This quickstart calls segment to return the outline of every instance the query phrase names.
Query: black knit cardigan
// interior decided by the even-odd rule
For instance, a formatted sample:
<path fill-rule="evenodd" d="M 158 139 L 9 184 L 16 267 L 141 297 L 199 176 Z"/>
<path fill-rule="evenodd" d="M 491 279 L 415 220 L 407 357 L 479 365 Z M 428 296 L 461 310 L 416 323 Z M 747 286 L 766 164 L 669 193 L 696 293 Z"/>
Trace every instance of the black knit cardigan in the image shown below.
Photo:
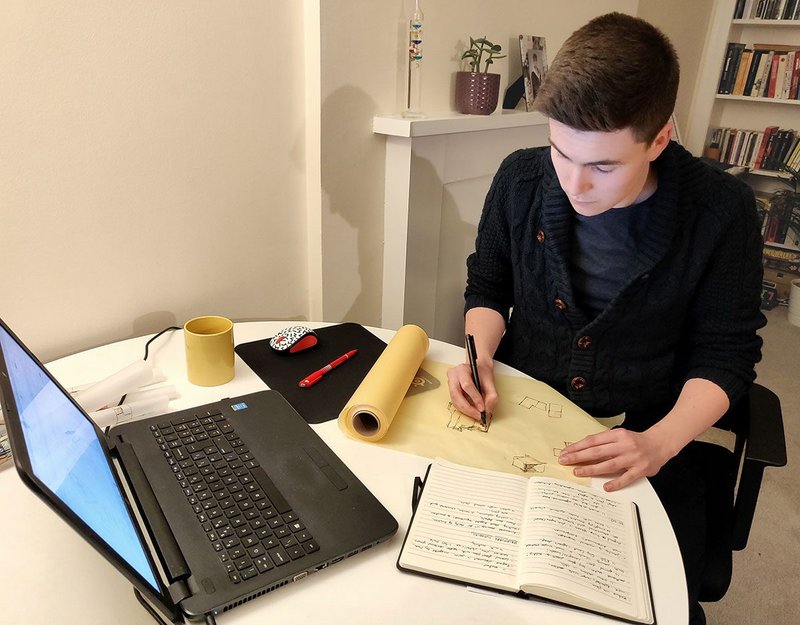
<path fill-rule="evenodd" d="M 672 407 L 686 379 L 703 378 L 718 384 L 734 403 L 754 380 L 754 365 L 760 358 L 761 340 L 756 331 L 766 323 L 760 308 L 762 270 L 760 233 L 752 191 L 744 183 L 699 161 L 677 144 L 671 143 L 655 162 L 658 179 L 645 239 L 641 241 L 632 277 L 601 314 L 591 319 L 577 306 L 569 272 L 573 211 L 554 171 L 548 147 L 520 150 L 506 158 L 496 175 L 486 199 L 476 238 L 476 251 L 469 256 L 465 310 L 482 306 L 496 310 L 509 321 L 495 358 L 555 387 L 595 417 L 627 412 L 626 425 L 647 427 Z"/>

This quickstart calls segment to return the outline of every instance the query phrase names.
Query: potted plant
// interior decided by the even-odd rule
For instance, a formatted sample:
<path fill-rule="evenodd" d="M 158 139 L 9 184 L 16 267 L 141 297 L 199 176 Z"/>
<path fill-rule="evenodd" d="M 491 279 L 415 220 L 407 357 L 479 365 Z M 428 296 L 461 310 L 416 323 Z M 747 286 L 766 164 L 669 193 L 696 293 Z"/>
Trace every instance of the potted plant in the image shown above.
<path fill-rule="evenodd" d="M 458 71 L 456 75 L 456 107 L 459 112 L 467 114 L 474 114 L 489 115 L 496 109 L 499 95 L 500 74 L 488 73 L 489 66 L 493 64 L 495 59 L 506 58 L 501 54 L 502 48 L 499 44 L 494 44 L 485 37 L 474 39 L 470 36 L 470 48 L 463 53 L 461 60 L 467 60 L 471 71 Z"/>

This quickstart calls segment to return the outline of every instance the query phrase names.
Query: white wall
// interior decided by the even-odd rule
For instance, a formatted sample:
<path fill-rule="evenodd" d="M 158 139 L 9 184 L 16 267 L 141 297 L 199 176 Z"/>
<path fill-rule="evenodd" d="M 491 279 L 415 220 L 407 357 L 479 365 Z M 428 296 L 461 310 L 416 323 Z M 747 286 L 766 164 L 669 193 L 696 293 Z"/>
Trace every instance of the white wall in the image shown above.
<path fill-rule="evenodd" d="M 384 138 L 372 134 L 372 116 L 400 112 L 404 96 L 406 30 L 413 0 L 334 0 L 242 0 L 235 2 L 89 0 L 79 3 L 7 0 L 0 4 L 0 315 L 45 359 L 123 337 L 148 333 L 198 314 L 219 313 L 236 318 L 315 318 L 380 325 L 383 239 Z M 613 10 L 634 14 L 650 0 L 549 1 L 420 0 L 426 17 L 422 104 L 431 113 L 452 109 L 453 77 L 469 36 L 487 35 L 511 54 L 492 67 L 503 76 L 502 90 L 519 70 L 516 36 L 521 33 L 545 36 L 551 57 L 573 30 L 595 16 Z"/>
<path fill-rule="evenodd" d="M 304 70 L 303 7 L 297 3 L 268 0 L 222 2 L 93 0 L 75 3 L 23 0 L 4 0 L 0 9 L 0 314 L 43 359 L 128 336 L 148 333 L 199 314 L 224 314 L 239 319 L 307 316 L 303 77 Z"/>
<path fill-rule="evenodd" d="M 639 0 L 638 16 L 649 21 L 658 27 L 670 38 L 679 56 L 681 67 L 681 78 L 676 105 L 676 116 L 680 130 L 684 136 L 689 128 L 689 115 L 696 91 L 698 77 L 714 0 L 674 0 L 667 2 L 660 0 Z"/>

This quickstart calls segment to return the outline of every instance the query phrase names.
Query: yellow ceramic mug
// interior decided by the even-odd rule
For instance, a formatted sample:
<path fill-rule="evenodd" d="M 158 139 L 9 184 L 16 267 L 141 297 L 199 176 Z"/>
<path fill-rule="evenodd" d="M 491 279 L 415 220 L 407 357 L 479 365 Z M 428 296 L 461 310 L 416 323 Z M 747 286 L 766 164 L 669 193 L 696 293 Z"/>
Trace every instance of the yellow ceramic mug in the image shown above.
<path fill-rule="evenodd" d="M 201 386 L 214 386 L 223 384 L 231 380 L 234 376 L 234 357 L 233 322 L 225 317 L 215 316 L 201 316 L 188 321 L 184 326 L 187 374 L 189 381 L 194 384 Z"/>

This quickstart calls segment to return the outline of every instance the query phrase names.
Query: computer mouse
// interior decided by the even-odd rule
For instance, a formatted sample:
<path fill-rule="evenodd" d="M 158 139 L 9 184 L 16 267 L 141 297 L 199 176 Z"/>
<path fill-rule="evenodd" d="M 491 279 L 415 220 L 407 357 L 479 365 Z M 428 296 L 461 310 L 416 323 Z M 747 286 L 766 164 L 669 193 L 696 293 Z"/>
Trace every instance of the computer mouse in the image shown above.
<path fill-rule="evenodd" d="M 293 354 L 313 347 L 318 344 L 318 336 L 312 329 L 305 326 L 292 326 L 283 329 L 273 336 L 270 340 L 269 344 L 271 348 L 280 354 Z"/>

